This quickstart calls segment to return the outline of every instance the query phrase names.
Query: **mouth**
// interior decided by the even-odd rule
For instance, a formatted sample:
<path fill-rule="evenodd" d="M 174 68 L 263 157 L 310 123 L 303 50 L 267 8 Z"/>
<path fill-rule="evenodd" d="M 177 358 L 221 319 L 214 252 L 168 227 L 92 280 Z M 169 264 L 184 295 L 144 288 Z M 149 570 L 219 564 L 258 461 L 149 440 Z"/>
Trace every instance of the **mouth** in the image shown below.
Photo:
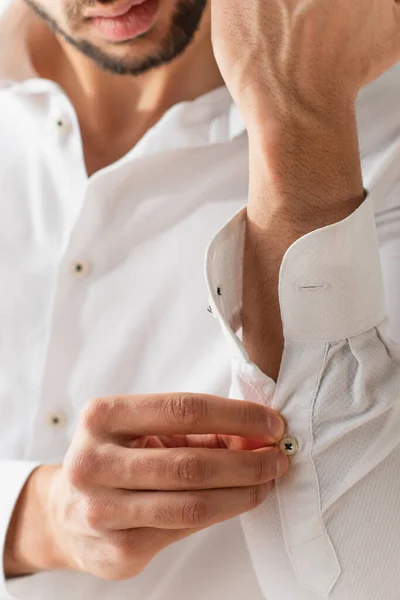
<path fill-rule="evenodd" d="M 119 1 L 117 0 L 114 4 L 108 7 L 100 7 L 89 10 L 85 16 L 88 18 L 109 18 L 120 17 L 126 15 L 134 5 L 135 6 L 143 4 L 144 0 L 125 0 Z"/>
<path fill-rule="evenodd" d="M 107 41 L 118 42 L 128 41 L 147 32 L 153 25 L 157 16 L 159 4 L 159 0 L 124 0 L 107 7 L 99 7 L 93 9 L 85 15 L 86 18 L 94 29 Z"/>

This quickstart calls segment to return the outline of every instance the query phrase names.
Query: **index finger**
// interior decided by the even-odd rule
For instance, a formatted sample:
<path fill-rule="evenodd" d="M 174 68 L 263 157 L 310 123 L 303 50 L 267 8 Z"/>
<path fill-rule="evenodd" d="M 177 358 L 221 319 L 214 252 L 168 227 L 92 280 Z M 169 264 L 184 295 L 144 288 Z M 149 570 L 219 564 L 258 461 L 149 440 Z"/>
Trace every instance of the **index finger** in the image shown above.
<path fill-rule="evenodd" d="M 177 393 L 167 394 L 107 397 L 90 402 L 86 407 L 83 414 L 84 426 L 91 431 L 106 437 L 125 437 L 202 434 L 218 434 L 265 439 L 267 443 L 274 443 L 282 439 L 286 430 L 286 424 L 282 416 L 276 411 L 254 402 L 230 399 L 204 394 Z"/>

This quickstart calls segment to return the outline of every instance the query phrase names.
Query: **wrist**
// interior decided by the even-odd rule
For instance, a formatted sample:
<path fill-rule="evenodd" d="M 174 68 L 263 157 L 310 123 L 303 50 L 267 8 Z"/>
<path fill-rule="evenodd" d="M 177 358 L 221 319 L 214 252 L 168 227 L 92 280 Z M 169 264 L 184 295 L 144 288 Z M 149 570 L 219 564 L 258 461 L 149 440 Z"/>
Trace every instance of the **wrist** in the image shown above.
<path fill-rule="evenodd" d="M 267 127 L 253 127 L 249 132 L 250 176 L 250 189 L 248 207 L 249 216 L 262 212 L 264 219 L 268 214 L 275 217 L 277 212 L 285 217 L 289 214 L 300 221 L 309 220 L 311 229 L 328 224 L 323 222 L 328 215 L 338 213 L 339 218 L 344 218 L 362 203 L 364 196 L 355 107 L 347 104 L 339 114 L 335 111 L 335 118 L 328 116 L 324 119 L 320 114 L 316 120 L 296 107 L 291 116 L 277 118 Z M 314 221 L 321 219 L 321 225 Z"/>
<path fill-rule="evenodd" d="M 248 88 L 240 100 L 241 108 L 250 137 L 259 140 L 274 132 L 278 133 L 284 129 L 292 126 L 316 130 L 316 131 L 324 129 L 334 131 L 339 127 L 344 126 L 346 121 L 355 121 L 355 108 L 356 98 L 344 92 L 328 95 L 315 93 L 311 95 L 294 88 L 286 87 L 271 92 L 262 85 L 257 88 Z"/>
<path fill-rule="evenodd" d="M 46 465 L 37 468 L 28 479 L 17 501 L 6 538 L 4 563 L 6 576 L 11 577 L 33 574 L 42 571 L 62 568 L 61 562 L 52 524 L 53 519 L 50 500 L 50 493 L 54 479 L 60 467 L 53 465 Z"/>

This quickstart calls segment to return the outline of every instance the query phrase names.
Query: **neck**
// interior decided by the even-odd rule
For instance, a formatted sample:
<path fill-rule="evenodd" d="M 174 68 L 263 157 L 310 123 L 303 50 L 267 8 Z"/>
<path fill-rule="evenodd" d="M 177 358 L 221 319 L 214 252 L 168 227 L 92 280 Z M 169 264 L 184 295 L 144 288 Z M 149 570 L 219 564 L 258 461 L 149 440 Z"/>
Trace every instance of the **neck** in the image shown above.
<path fill-rule="evenodd" d="M 180 102 L 193 100 L 223 85 L 223 80 L 216 63 L 212 48 L 210 30 L 210 18 L 206 12 L 201 27 L 192 43 L 182 55 L 167 65 L 149 71 L 139 76 L 117 76 L 102 70 L 92 61 L 62 39 L 54 35 L 41 20 L 35 18 L 32 25 L 29 42 L 34 65 L 40 76 L 55 81 L 65 90 L 76 110 L 80 124 L 83 141 L 87 148 L 86 156 L 90 152 L 89 147 L 93 145 L 101 153 L 102 146 L 115 155 L 93 160 L 93 165 L 89 166 L 90 158 L 86 160 L 89 173 L 117 159 L 133 147 L 150 127 L 154 125 L 169 108 Z M 118 148 L 111 149 L 110 140 L 117 140 Z"/>

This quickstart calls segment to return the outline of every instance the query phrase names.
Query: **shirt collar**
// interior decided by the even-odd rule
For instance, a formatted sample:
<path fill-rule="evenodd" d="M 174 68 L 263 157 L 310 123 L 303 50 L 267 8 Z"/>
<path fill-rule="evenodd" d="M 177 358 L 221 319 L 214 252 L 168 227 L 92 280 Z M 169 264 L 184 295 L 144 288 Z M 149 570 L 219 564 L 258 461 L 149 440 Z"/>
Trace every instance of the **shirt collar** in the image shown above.
<path fill-rule="evenodd" d="M 40 79 L 31 62 L 27 41 L 27 31 L 32 18 L 31 10 L 20 0 L 12 0 L 5 11 L 0 17 L 0 88 L 22 86 L 24 92 L 31 93 L 42 87 L 44 81 Z M 222 142 L 232 140 L 240 136 L 246 132 L 246 126 L 238 109 L 226 88 L 220 88 L 191 102 L 181 103 L 180 108 L 184 105 L 188 115 L 192 112 L 198 113 L 199 107 L 209 108 L 208 117 L 211 118 L 209 142 Z M 207 109 L 202 113 L 207 120 Z"/>

